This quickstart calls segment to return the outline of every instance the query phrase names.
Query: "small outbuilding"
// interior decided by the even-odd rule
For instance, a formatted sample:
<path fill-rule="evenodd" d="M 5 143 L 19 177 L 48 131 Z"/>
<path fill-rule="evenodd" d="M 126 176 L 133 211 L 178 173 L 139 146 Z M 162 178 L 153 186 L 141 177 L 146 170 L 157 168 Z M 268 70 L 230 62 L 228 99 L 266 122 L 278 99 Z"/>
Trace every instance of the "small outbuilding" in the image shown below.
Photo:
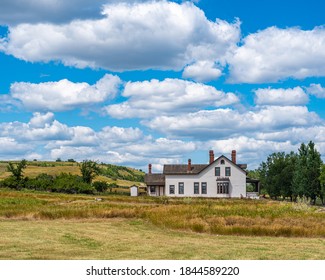
<path fill-rule="evenodd" d="M 130 187 L 130 195 L 133 196 L 138 196 L 139 194 L 138 190 L 138 186 L 134 185 Z"/>

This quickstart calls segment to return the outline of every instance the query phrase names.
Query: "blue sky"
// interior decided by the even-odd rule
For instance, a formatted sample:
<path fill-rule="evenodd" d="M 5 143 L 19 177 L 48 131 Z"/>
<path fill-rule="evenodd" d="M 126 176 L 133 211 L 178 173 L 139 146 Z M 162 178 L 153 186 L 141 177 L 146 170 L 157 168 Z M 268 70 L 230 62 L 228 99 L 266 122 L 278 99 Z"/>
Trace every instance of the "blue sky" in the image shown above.
<path fill-rule="evenodd" d="M 189 157 L 193 163 L 208 163 L 208 150 L 213 149 L 216 155 L 230 156 L 231 150 L 237 149 L 238 162 L 247 163 L 249 169 L 256 168 L 272 152 L 297 150 L 301 142 L 314 141 L 319 151 L 325 156 L 325 33 L 324 2 L 315 0 L 303 1 L 203 0 L 199 1 L 73 0 L 69 1 L 57 0 L 3 0 L 0 15 L 0 160 L 28 159 L 49 160 L 72 158 L 79 161 L 87 159 L 145 169 L 148 163 L 152 163 L 154 170 L 159 171 L 165 163 L 185 163 Z"/>

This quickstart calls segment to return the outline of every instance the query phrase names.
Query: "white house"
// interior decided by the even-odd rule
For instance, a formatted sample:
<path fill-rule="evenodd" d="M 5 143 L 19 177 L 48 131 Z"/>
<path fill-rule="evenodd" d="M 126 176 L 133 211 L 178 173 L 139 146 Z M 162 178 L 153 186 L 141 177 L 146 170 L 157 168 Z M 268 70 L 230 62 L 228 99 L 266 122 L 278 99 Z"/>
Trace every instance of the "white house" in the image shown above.
<path fill-rule="evenodd" d="M 145 182 L 147 185 L 147 193 L 151 196 L 163 196 L 161 195 L 177 197 L 208 197 L 233 198 L 246 197 L 246 182 L 254 183 L 247 176 L 245 169 L 248 165 L 244 164 L 236 164 L 236 151 L 232 150 L 231 160 L 223 155 L 214 160 L 214 152 L 209 150 L 209 164 L 192 164 L 190 159 L 188 160 L 188 164 L 182 164 L 164 165 L 163 172 L 162 174 L 153 174 L 151 171 L 151 164 L 149 164 L 149 169 L 148 174 L 145 175 Z M 256 190 L 258 193 L 258 183 L 256 186 Z"/>

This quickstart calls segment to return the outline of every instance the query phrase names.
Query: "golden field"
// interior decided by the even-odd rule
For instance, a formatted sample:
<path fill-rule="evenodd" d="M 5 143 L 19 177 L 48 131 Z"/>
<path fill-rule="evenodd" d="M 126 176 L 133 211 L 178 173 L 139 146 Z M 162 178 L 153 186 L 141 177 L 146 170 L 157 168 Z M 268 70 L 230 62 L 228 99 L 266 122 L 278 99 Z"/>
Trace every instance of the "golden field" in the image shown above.
<path fill-rule="evenodd" d="M 145 197 L 131 197 L 123 195 L 74 195 L 0 189 L 0 233 L 2 237 L 0 243 L 0 259 L 325 259 L 325 214 L 322 207 L 312 207 L 305 204 L 270 201 L 212 199 L 174 199 Z"/>

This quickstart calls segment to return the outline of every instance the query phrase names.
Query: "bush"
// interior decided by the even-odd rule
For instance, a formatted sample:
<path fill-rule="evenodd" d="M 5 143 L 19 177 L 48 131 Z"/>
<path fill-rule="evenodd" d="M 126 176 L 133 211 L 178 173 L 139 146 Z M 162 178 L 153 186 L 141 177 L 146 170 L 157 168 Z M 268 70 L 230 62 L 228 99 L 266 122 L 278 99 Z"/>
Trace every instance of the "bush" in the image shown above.
<path fill-rule="evenodd" d="M 107 185 L 109 186 L 108 187 L 110 191 L 111 192 L 112 192 L 113 188 L 117 188 L 119 186 L 115 183 L 111 183 Z"/>
<path fill-rule="evenodd" d="M 5 179 L 0 182 L 0 187 L 5 188 L 9 188 L 19 190 L 25 187 L 27 180 L 27 178 L 24 178 L 20 180 L 17 180 L 15 177 L 11 176 Z"/>
<path fill-rule="evenodd" d="M 80 193 L 87 194 L 94 194 L 96 189 L 92 186 L 88 184 L 83 182 L 82 178 L 80 176 L 64 173 L 62 173 L 54 179 L 54 182 L 52 187 L 52 191 L 54 192 L 58 192 L 72 194 Z"/>
<path fill-rule="evenodd" d="M 93 187 L 95 188 L 97 192 L 105 192 L 108 188 L 108 186 L 106 182 L 102 181 L 97 181 L 93 183 Z"/>
<path fill-rule="evenodd" d="M 50 175 L 43 173 L 41 174 L 39 174 L 36 178 L 32 179 L 29 179 L 26 184 L 26 188 L 31 189 L 42 191 L 50 191 L 52 188 L 54 180 L 54 177 Z"/>

